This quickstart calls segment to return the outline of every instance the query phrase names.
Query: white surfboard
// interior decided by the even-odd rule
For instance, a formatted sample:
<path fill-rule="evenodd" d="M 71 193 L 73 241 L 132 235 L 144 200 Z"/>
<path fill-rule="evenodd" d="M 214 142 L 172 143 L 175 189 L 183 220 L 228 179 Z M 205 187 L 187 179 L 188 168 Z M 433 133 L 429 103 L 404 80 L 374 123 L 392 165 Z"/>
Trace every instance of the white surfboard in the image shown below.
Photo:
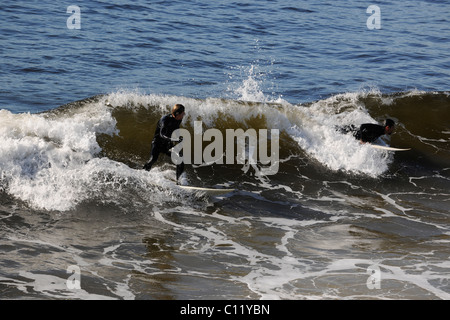
<path fill-rule="evenodd" d="M 224 189 L 208 188 L 189 186 L 178 186 L 181 188 L 185 190 L 191 191 L 193 192 L 204 193 L 211 196 L 217 196 L 233 192 L 236 189 Z"/>
<path fill-rule="evenodd" d="M 379 145 L 375 144 L 370 144 L 370 146 L 374 148 L 379 149 L 390 151 L 407 151 L 412 149 L 410 148 L 396 148 L 388 146 Z"/>

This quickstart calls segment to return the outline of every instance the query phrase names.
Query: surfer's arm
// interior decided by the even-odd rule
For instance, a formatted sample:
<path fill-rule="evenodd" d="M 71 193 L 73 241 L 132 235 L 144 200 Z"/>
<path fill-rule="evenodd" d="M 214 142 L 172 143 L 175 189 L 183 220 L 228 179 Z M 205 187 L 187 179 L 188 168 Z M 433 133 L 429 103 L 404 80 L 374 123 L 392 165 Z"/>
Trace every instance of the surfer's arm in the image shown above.
<path fill-rule="evenodd" d="M 166 135 L 167 134 L 166 131 L 168 130 L 164 130 L 164 126 L 162 126 L 160 132 L 160 137 L 164 140 L 168 141 L 166 142 L 171 142 L 172 140 L 171 138 Z"/>
<path fill-rule="evenodd" d="M 173 132 L 167 122 L 170 121 L 167 117 L 166 119 L 162 119 L 165 121 L 161 121 L 160 130 L 160 137 L 167 142 L 181 142 L 182 139 L 178 138 L 174 139 L 171 138 L 172 131 Z"/>

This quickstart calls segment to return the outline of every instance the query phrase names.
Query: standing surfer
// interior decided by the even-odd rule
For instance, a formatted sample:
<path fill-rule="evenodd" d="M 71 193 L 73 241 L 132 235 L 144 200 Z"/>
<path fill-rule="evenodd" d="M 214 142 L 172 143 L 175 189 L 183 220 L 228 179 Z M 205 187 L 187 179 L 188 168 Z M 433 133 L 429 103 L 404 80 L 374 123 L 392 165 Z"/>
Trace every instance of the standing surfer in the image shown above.
<path fill-rule="evenodd" d="M 153 165 L 158 159 L 160 153 L 163 153 L 171 157 L 172 149 L 174 143 L 178 143 L 182 141 L 182 138 L 176 139 L 171 138 L 173 132 L 179 128 L 185 114 L 185 107 L 180 104 L 175 104 L 172 109 L 171 114 L 165 115 L 158 121 L 154 136 L 152 143 L 151 155 L 149 161 L 144 165 L 143 169 L 150 171 Z M 184 171 L 184 163 L 182 162 L 176 166 L 176 179 L 178 185 L 179 179 Z"/>

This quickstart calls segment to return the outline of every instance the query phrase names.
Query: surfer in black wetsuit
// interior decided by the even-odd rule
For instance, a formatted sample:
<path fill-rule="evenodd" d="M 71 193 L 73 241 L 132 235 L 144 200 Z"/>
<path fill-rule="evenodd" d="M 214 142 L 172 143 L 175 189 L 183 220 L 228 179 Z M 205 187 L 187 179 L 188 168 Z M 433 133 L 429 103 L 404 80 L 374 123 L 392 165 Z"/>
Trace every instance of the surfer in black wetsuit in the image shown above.
<path fill-rule="evenodd" d="M 368 123 L 366 124 L 362 124 L 359 129 L 353 125 L 343 127 L 339 128 L 340 132 L 345 134 L 350 133 L 357 139 L 364 143 L 369 142 L 369 143 L 373 142 L 381 136 L 384 135 L 390 135 L 394 132 L 395 128 L 395 122 L 390 119 L 385 119 L 384 125 L 380 125 Z"/>
<path fill-rule="evenodd" d="M 153 165 L 157 160 L 161 152 L 171 157 L 171 150 L 173 146 L 173 143 L 180 142 L 182 141 L 182 138 L 178 139 L 171 139 L 172 134 L 175 130 L 179 129 L 180 125 L 185 114 L 185 107 L 180 104 L 176 104 L 172 109 L 171 114 L 165 115 L 159 120 L 157 125 L 152 143 L 151 155 L 149 161 L 144 165 L 143 169 L 150 171 Z M 179 178 L 184 171 L 184 162 L 178 164 L 176 168 L 176 176 L 177 184 Z"/>

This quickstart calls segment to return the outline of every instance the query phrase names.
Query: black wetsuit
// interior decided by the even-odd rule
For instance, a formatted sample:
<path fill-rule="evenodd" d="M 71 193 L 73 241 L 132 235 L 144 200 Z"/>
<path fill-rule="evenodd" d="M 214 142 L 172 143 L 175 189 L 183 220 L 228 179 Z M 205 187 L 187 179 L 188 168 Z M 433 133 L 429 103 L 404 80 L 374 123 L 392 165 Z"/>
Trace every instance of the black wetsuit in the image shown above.
<path fill-rule="evenodd" d="M 150 171 L 153 165 L 157 160 L 160 153 L 164 153 L 170 157 L 171 155 L 171 150 L 170 150 L 173 146 L 173 141 L 171 137 L 172 133 L 177 129 L 179 129 L 182 120 L 177 120 L 170 114 L 161 118 L 158 123 L 156 128 L 154 137 L 152 141 L 152 146 L 151 155 L 149 161 L 145 164 L 143 169 Z M 184 171 L 184 163 L 182 163 L 177 165 L 176 174 L 177 182 L 178 179 Z"/>
<path fill-rule="evenodd" d="M 385 134 L 385 129 L 382 125 L 373 124 L 367 123 L 369 124 L 362 124 L 359 129 L 353 125 L 343 127 L 339 129 L 340 132 L 345 133 L 352 133 L 355 138 L 362 141 L 363 142 L 373 142 L 381 136 Z"/>

